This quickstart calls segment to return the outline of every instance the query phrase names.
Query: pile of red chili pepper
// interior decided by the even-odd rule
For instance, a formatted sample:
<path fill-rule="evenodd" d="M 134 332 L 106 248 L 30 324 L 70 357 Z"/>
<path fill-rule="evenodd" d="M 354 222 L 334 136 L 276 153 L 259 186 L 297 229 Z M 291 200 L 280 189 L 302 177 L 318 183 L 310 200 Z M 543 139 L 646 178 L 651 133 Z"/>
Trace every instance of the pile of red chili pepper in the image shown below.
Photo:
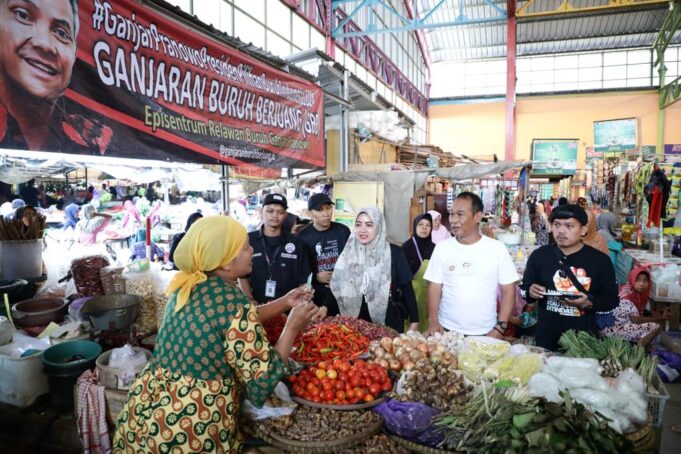
<path fill-rule="evenodd" d="M 276 344 L 284 329 L 287 319 L 285 315 L 281 314 L 267 321 L 262 323 L 266 333 L 268 340 L 272 345 Z"/>
<path fill-rule="evenodd" d="M 344 325 L 323 325 L 318 325 L 304 333 L 295 345 L 296 349 L 292 352 L 291 356 L 295 361 L 310 362 L 326 361 L 338 359 L 352 359 L 357 357 L 367 351 L 370 342 L 367 337 Z"/>

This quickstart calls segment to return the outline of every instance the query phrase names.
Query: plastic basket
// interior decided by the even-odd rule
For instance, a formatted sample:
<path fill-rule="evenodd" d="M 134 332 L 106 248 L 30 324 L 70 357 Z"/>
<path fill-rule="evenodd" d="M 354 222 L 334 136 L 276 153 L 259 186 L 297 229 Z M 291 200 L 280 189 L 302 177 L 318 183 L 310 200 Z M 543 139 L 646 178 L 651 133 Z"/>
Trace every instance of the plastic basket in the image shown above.
<path fill-rule="evenodd" d="M 654 427 L 662 427 L 665 403 L 670 397 L 669 393 L 664 384 L 656 374 L 653 380 L 654 389 L 658 392 L 647 392 L 648 407 L 648 411 L 651 417 L 651 422 Z"/>

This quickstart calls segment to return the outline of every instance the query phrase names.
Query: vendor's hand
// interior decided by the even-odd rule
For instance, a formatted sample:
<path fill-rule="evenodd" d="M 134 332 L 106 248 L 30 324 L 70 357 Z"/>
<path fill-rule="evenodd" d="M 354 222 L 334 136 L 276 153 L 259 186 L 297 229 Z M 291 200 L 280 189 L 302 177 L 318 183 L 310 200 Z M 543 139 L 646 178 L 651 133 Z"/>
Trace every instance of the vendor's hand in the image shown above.
<path fill-rule="evenodd" d="M 529 296 L 535 299 L 539 299 L 543 298 L 545 293 L 546 293 L 546 288 L 538 284 L 532 284 L 529 289 Z"/>
<path fill-rule="evenodd" d="M 418 332 L 419 330 L 419 323 L 417 322 L 413 322 L 408 325 L 408 331 L 414 331 Z"/>
<path fill-rule="evenodd" d="M 305 328 L 308 324 L 319 311 L 320 309 L 315 304 L 309 303 L 311 304 L 299 304 L 294 307 L 293 308 L 287 318 L 285 329 L 289 328 L 297 332 L 298 332 Z"/>
<path fill-rule="evenodd" d="M 316 274 L 316 280 L 319 282 L 323 284 L 327 284 L 329 283 L 332 276 L 332 271 L 323 271 Z"/>
<path fill-rule="evenodd" d="M 320 322 L 326 318 L 328 310 L 326 307 L 320 307 L 318 311 L 312 318 L 310 322 L 310 323 L 315 324 L 319 322 Z"/>
<path fill-rule="evenodd" d="M 578 297 L 574 298 L 561 298 L 561 302 L 566 305 L 581 308 L 587 305 L 589 300 L 587 295 L 583 293 L 577 293 Z"/>
<path fill-rule="evenodd" d="M 486 334 L 486 336 L 495 338 L 501 340 L 503 339 L 503 336 L 501 332 L 496 329 L 492 329 L 491 331 Z"/>
<path fill-rule="evenodd" d="M 426 337 L 434 334 L 438 332 L 440 333 L 444 333 L 444 329 L 443 328 L 440 324 L 438 320 L 429 320 L 429 325 L 428 329 L 425 334 Z"/>
<path fill-rule="evenodd" d="M 308 287 L 302 284 L 302 286 L 295 288 L 288 292 L 285 296 L 289 308 L 292 308 L 302 303 L 305 303 L 311 300 L 314 293 L 314 290 L 306 288 Z"/>

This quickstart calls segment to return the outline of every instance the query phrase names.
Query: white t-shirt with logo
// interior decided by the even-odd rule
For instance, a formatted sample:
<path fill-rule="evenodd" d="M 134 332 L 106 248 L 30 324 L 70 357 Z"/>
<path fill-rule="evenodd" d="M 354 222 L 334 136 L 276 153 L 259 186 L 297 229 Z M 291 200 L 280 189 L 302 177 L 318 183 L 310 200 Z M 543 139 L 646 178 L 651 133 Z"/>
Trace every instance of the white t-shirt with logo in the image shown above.
<path fill-rule="evenodd" d="M 444 328 L 471 335 L 484 335 L 493 329 L 497 322 L 497 285 L 507 285 L 519 280 L 515 266 L 505 245 L 501 242 L 483 235 L 480 240 L 470 245 L 459 243 L 456 238 L 450 238 L 437 244 L 434 250 L 424 277 L 428 281 L 442 285 L 442 295 L 437 319 Z"/>

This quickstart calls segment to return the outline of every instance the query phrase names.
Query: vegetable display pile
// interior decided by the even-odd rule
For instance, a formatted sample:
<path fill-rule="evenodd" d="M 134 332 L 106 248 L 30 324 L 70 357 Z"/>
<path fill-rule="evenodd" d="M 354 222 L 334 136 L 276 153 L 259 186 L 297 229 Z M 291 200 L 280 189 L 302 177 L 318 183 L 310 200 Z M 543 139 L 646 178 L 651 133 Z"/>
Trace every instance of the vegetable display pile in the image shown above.
<path fill-rule="evenodd" d="M 558 342 L 565 351 L 566 356 L 578 358 L 593 358 L 599 361 L 603 369 L 603 376 L 614 377 L 627 368 L 633 368 L 644 380 L 650 389 L 658 363 L 657 357 L 647 355 L 644 348 L 630 343 L 619 337 L 611 336 L 601 340 L 583 331 L 578 332 L 571 330 L 563 334 Z"/>
<path fill-rule="evenodd" d="M 457 357 L 450 352 L 446 351 L 445 346 L 439 343 L 429 341 L 420 334 L 403 334 L 398 337 L 393 338 L 385 337 L 378 341 L 372 341 L 369 347 L 372 359 L 376 363 L 395 372 L 412 369 L 418 360 L 425 359 L 429 359 L 434 362 L 443 362 L 456 368 L 457 366 Z"/>
<path fill-rule="evenodd" d="M 292 385 L 293 394 L 301 398 L 318 403 L 343 405 L 374 401 L 381 393 L 392 390 L 393 382 L 389 377 L 387 370 L 375 364 L 369 364 L 361 360 L 357 360 L 352 363 L 348 361 L 337 360 L 332 362 L 320 362 L 315 366 L 311 366 L 303 370 L 299 374 L 290 376 L 288 380 Z"/>
<path fill-rule="evenodd" d="M 367 350 L 370 341 L 367 337 L 344 325 L 319 325 L 305 332 L 295 344 L 296 349 L 292 352 L 291 357 L 295 360 L 309 363 L 339 359 L 350 359 L 358 357 Z"/>
<path fill-rule="evenodd" d="M 384 434 L 377 434 L 361 444 L 352 448 L 344 449 L 337 451 L 337 454 L 410 454 L 411 451 L 399 445 L 386 435 Z"/>
<path fill-rule="evenodd" d="M 450 365 L 440 362 L 435 363 L 426 359 L 420 359 L 410 371 L 406 372 L 401 384 L 404 393 L 396 398 L 400 400 L 421 402 L 436 408 L 444 410 L 451 410 L 457 408 L 466 403 L 472 391 L 472 386 L 465 383 L 463 374 L 456 370 L 456 365 Z"/>
<path fill-rule="evenodd" d="M 464 452 L 510 453 L 540 453 L 551 452 L 610 453 L 631 452 L 631 447 L 627 439 L 613 430 L 586 407 L 573 401 L 566 392 L 562 404 L 547 402 L 531 396 L 526 388 L 504 387 L 506 383 L 502 382 L 495 386 L 482 385 L 475 392 L 469 401 L 463 408 L 436 416 L 433 420 L 445 436 L 442 447 Z"/>
<path fill-rule="evenodd" d="M 370 340 L 379 340 L 384 337 L 394 338 L 394 337 L 398 336 L 398 332 L 386 326 L 376 324 L 360 319 L 352 317 L 340 315 L 325 318 L 316 325 L 342 325 L 352 329 L 367 337 Z"/>
<path fill-rule="evenodd" d="M 280 418 L 269 418 L 258 422 L 260 429 L 266 432 L 274 432 L 288 439 L 300 441 L 331 441 L 361 433 L 381 420 L 380 416 L 370 411 L 347 411 L 313 408 L 300 405 L 291 415 Z"/>

